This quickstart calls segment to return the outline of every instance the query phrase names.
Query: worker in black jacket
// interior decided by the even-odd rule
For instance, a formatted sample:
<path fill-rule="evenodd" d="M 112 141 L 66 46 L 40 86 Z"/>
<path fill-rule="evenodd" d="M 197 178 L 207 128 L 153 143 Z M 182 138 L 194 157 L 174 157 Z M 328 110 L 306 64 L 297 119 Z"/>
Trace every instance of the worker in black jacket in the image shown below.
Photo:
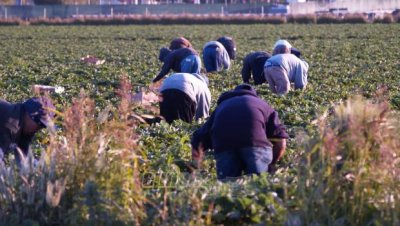
<path fill-rule="evenodd" d="M 234 177 L 238 177 L 244 174 L 257 174 L 268 171 L 269 167 L 274 166 L 279 159 L 283 156 L 286 148 L 286 140 L 288 137 L 285 127 L 280 121 L 277 112 L 268 104 L 263 100 L 257 96 L 256 91 L 248 84 L 238 85 L 234 90 L 223 93 L 219 98 L 217 102 L 218 106 L 204 125 L 193 133 L 191 142 L 192 148 L 192 157 L 196 166 L 200 165 L 204 149 L 213 149 L 216 162 L 217 178 L 221 180 Z"/>
<path fill-rule="evenodd" d="M 267 59 L 271 57 L 271 54 L 267 52 L 261 51 L 255 51 L 257 52 L 252 52 L 245 57 L 243 61 L 243 65 L 241 73 L 242 77 L 244 83 L 250 83 L 251 76 L 252 77 L 253 77 L 254 84 L 257 85 L 264 83 L 266 80 L 264 74 L 264 66 Z"/>
<path fill-rule="evenodd" d="M 12 104 L 4 100 L 0 100 L 0 148 L 4 156 L 6 156 L 10 153 L 14 153 L 17 160 L 19 162 L 20 157 L 19 153 L 26 156 L 28 152 L 30 143 L 36 132 L 45 127 L 51 125 L 51 119 L 54 115 L 54 106 L 51 101 L 51 100 L 45 97 L 40 97 L 38 98 L 32 98 L 22 103 Z"/>

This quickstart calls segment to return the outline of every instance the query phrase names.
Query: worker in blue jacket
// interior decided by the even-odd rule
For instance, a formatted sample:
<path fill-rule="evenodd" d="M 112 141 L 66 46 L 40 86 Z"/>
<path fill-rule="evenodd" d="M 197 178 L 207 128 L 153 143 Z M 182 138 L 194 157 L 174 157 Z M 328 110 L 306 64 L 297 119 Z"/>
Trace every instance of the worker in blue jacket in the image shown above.
<path fill-rule="evenodd" d="M 223 36 L 215 41 L 211 41 L 205 44 L 203 48 L 203 61 L 207 72 L 218 72 L 224 70 L 228 70 L 231 65 L 231 60 L 235 60 L 236 56 L 236 45 L 233 39 L 230 37 Z"/>

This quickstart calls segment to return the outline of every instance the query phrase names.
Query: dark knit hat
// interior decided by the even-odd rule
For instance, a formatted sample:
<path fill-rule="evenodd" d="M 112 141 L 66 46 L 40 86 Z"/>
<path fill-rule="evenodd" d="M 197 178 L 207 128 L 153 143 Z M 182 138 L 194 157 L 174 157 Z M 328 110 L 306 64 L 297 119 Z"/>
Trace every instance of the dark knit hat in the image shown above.
<path fill-rule="evenodd" d="M 50 99 L 44 96 L 40 97 L 30 98 L 23 103 L 23 107 L 25 111 L 32 120 L 37 124 L 43 128 L 45 128 L 49 123 L 54 116 L 55 114 L 55 108 Z"/>
<path fill-rule="evenodd" d="M 172 52 L 171 50 L 165 47 L 164 47 L 160 49 L 159 54 L 159 60 L 163 62 L 164 62 L 165 59 L 168 54 Z"/>
<path fill-rule="evenodd" d="M 224 46 L 231 60 L 234 60 L 236 57 L 236 44 L 232 38 L 231 37 L 223 36 L 216 40 L 219 42 Z"/>
<path fill-rule="evenodd" d="M 299 59 L 301 56 L 301 52 L 296 48 L 292 47 L 291 50 L 291 54 L 292 54 L 298 57 Z"/>
<path fill-rule="evenodd" d="M 175 50 L 181 48 L 192 48 L 192 45 L 191 44 L 187 39 L 183 37 L 179 37 L 179 38 L 174 39 L 171 41 L 169 49 L 171 50 Z"/>

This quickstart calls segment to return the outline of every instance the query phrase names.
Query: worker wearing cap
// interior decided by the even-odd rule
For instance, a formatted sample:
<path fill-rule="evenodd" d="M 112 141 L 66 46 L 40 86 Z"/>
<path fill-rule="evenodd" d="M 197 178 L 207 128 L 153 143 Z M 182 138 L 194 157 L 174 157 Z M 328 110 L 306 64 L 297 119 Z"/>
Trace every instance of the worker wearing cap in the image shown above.
<path fill-rule="evenodd" d="M 32 98 L 22 103 L 12 104 L 3 100 L 0 100 L 0 145 L 1 153 L 6 156 L 13 151 L 18 162 L 20 157 L 17 150 L 19 149 L 23 155 L 27 155 L 31 141 L 36 132 L 43 128 L 50 125 L 51 119 L 54 115 L 54 106 L 51 101 L 51 100 L 45 97 L 41 97 L 37 98 Z"/>
<path fill-rule="evenodd" d="M 264 74 L 267 81 L 272 92 L 281 95 L 287 94 L 289 92 L 291 85 L 289 84 L 294 83 L 294 89 L 305 89 L 308 82 L 307 79 L 307 75 L 309 66 L 307 62 L 301 59 L 296 55 L 291 53 L 292 46 L 288 41 L 284 40 L 280 40 L 275 43 L 274 47 L 273 56 L 269 58 L 266 62 L 264 66 Z"/>
<path fill-rule="evenodd" d="M 223 36 L 215 41 L 211 41 L 205 44 L 203 48 L 203 61 L 207 72 L 217 72 L 229 69 L 231 64 L 231 60 L 235 60 L 236 56 L 236 45 L 233 39 L 230 37 Z"/>

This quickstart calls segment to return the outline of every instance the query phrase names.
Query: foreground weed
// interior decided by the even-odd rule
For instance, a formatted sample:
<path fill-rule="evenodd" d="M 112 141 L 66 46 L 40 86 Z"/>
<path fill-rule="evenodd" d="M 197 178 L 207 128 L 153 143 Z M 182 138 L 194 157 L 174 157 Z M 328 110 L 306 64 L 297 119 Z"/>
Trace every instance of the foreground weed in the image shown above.
<path fill-rule="evenodd" d="M 79 98 L 73 100 L 72 105 L 65 110 L 62 129 L 55 135 L 51 135 L 47 149 L 42 151 L 40 159 L 36 160 L 30 155 L 22 161 L 20 168 L 16 167 L 12 159 L 10 164 L 0 163 L 0 216 L 1 222 L 9 225 L 30 224 L 53 225 L 131 225 L 140 222 L 144 216 L 141 186 L 138 175 L 138 155 L 136 143 L 137 137 L 135 132 L 136 122 L 130 117 L 132 113 L 130 102 L 130 85 L 123 79 L 118 94 L 122 97 L 118 109 L 107 109 L 96 117 L 95 112 L 95 103 L 82 93 Z"/>
<path fill-rule="evenodd" d="M 310 140 L 305 146 L 306 152 L 299 169 L 298 199 L 299 205 L 298 213 L 306 225 L 398 225 L 400 221 L 400 144 L 399 139 L 400 133 L 399 114 L 390 111 L 388 103 L 373 103 L 357 96 L 335 107 L 333 115 L 325 114 L 318 123 L 320 135 L 314 139 Z"/>

